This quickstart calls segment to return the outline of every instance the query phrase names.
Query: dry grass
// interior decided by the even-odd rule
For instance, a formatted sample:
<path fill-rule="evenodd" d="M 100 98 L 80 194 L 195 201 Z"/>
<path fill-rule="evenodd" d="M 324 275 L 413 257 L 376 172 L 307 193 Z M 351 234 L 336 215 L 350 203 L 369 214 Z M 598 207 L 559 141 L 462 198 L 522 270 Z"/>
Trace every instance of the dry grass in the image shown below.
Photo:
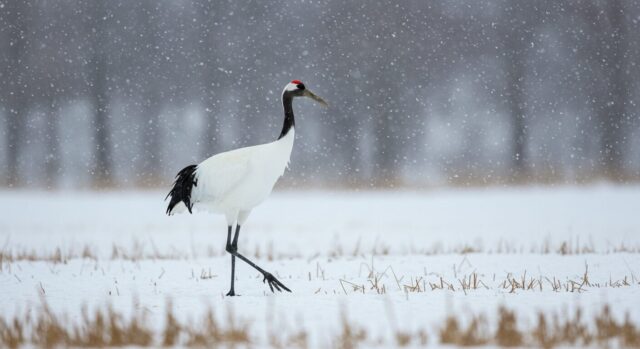
<path fill-rule="evenodd" d="M 0 318 L 0 344 L 9 348 L 16 348 L 25 343 L 26 341 L 24 330 L 24 321 L 19 317 L 17 316 L 12 319 L 8 319 Z"/>
<path fill-rule="evenodd" d="M 371 256 L 402 255 L 439 255 L 458 254 L 462 255 L 479 253 L 496 254 L 513 254 L 522 253 L 568 255 L 626 253 L 640 253 L 640 246 L 621 243 L 598 249 L 594 247 L 592 242 L 582 243 L 577 239 L 562 241 L 554 245 L 547 240 L 540 245 L 527 248 L 523 246 L 517 246 L 504 242 L 500 242 L 493 248 L 487 248 L 479 244 L 474 245 L 466 244 L 444 247 L 441 243 L 436 243 L 429 247 L 392 248 L 382 242 L 376 242 L 372 248 L 364 249 L 358 240 L 353 247 L 346 246 L 338 241 L 327 251 L 323 252 L 319 251 L 304 256 L 297 252 L 279 253 L 275 251 L 272 242 L 263 249 L 256 245 L 251 253 L 246 254 L 257 259 L 263 259 L 271 261 L 298 258 L 314 259 L 320 256 L 326 256 L 330 258 Z M 159 250 L 152 241 L 145 243 L 135 240 L 128 245 L 112 244 L 109 256 L 101 255 L 98 248 L 87 245 L 77 248 L 66 248 L 56 247 L 49 251 L 39 251 L 5 246 L 0 252 L 0 271 L 4 264 L 21 261 L 44 261 L 54 263 L 65 263 L 73 259 L 88 259 L 95 260 L 102 259 L 136 261 L 145 260 L 181 260 L 199 258 L 212 258 L 227 255 L 222 245 L 215 249 L 212 244 L 203 252 L 198 253 L 194 250 L 186 251 L 175 249 L 164 251 Z"/>
<path fill-rule="evenodd" d="M 438 275 L 399 277 L 389 265 L 383 272 L 377 272 L 371 267 L 363 263 L 369 270 L 366 280 L 357 282 L 351 280 L 339 279 L 340 287 L 345 295 L 357 293 L 364 294 L 385 294 L 391 288 L 395 287 L 406 294 L 415 293 L 421 293 L 429 291 L 447 291 L 467 293 L 480 290 L 501 290 L 509 293 L 554 291 L 555 292 L 580 293 L 592 288 L 611 288 L 628 287 L 636 285 L 640 285 L 640 281 L 633 275 L 626 275 L 619 279 L 611 279 L 595 282 L 591 280 L 587 263 L 584 270 L 580 276 L 573 278 L 561 278 L 553 276 L 529 276 L 526 270 L 520 275 L 509 273 L 501 279 L 496 277 L 488 278 L 476 272 L 465 274 L 457 278 L 449 279 Z"/>
<path fill-rule="evenodd" d="M 68 317 L 55 315 L 43 299 L 37 312 L 32 316 L 28 313 L 22 317 L 17 316 L 8 321 L 0 317 L 0 346 L 5 346 L 9 348 L 16 348 L 28 344 L 44 348 L 69 347 L 97 347 L 130 345 L 141 346 L 150 346 L 153 342 L 153 333 L 147 326 L 147 320 L 142 312 L 136 312 L 127 320 L 110 307 L 105 310 L 97 310 L 90 313 L 85 306 L 82 311 L 82 319 L 79 325 L 69 325 Z"/>
<path fill-rule="evenodd" d="M 162 334 L 162 345 L 166 347 L 178 345 L 182 330 L 182 326 L 176 318 L 173 313 L 173 309 L 171 301 L 167 301 L 166 309 L 165 322 L 165 326 L 164 330 Z"/>
<path fill-rule="evenodd" d="M 336 337 L 334 339 L 332 347 L 342 349 L 353 349 L 358 347 L 364 342 L 368 339 L 368 335 L 366 331 L 358 326 L 349 321 L 344 311 L 341 315 L 341 319 L 342 325 L 340 334 Z"/>
<path fill-rule="evenodd" d="M 495 334 L 496 342 L 499 346 L 506 347 L 510 347 L 521 346 L 523 343 L 523 334 L 518 330 L 515 313 L 503 307 L 499 307 L 499 313 L 498 328 Z"/>
<path fill-rule="evenodd" d="M 471 254 L 477 253 L 498 254 L 521 254 L 525 253 L 546 255 L 550 254 L 555 255 L 572 255 L 595 254 L 628 253 L 640 253 L 640 245 L 631 245 L 622 241 L 616 245 L 610 245 L 604 248 L 595 248 L 593 241 L 581 242 L 579 237 L 569 240 L 565 240 L 553 243 L 548 238 L 539 244 L 535 244 L 528 247 L 505 241 L 499 241 L 494 247 L 488 247 L 484 246 L 480 243 L 472 244 L 462 244 L 445 247 L 439 242 L 427 247 L 416 247 L 412 246 L 406 251 L 392 251 L 389 247 L 385 250 L 387 254 L 397 253 L 422 255 Z M 370 253 L 376 255 L 377 248 L 375 246 Z"/>
<path fill-rule="evenodd" d="M 15 348 L 30 346 L 46 348 L 69 347 L 121 347 L 125 346 L 146 347 L 250 347 L 254 345 L 273 348 L 305 348 L 309 346 L 307 332 L 301 328 L 283 332 L 279 326 L 277 334 L 273 328 L 268 335 L 268 343 L 258 343 L 252 336 L 251 322 L 237 320 L 232 310 L 227 310 L 225 322 L 218 321 L 211 307 L 199 321 L 180 322 L 173 313 L 171 303 L 167 303 L 164 329 L 153 330 L 143 310 L 134 310 L 131 316 L 125 317 L 109 306 L 91 311 L 84 307 L 79 321 L 71 322 L 67 316 L 54 314 L 43 299 L 37 310 L 9 319 L 0 316 L 0 347 Z M 563 317 L 556 314 L 538 313 L 536 323 L 532 326 L 522 326 L 515 311 L 500 306 L 493 321 L 482 315 L 464 315 L 458 312 L 450 314 L 438 328 L 436 337 L 440 344 L 460 346 L 539 347 L 546 348 L 576 346 L 608 347 L 615 345 L 632 348 L 640 348 L 640 327 L 632 321 L 628 314 L 621 320 L 614 318 L 608 305 L 604 307 L 587 321 L 579 307 L 572 316 Z M 320 336 L 334 348 L 351 349 L 361 347 L 417 346 L 422 347 L 428 344 L 428 330 L 424 327 L 412 332 L 396 328 L 395 322 L 391 318 L 390 337 L 374 337 L 361 325 L 351 320 L 342 312 L 339 332 Z"/>
<path fill-rule="evenodd" d="M 232 311 L 227 312 L 228 316 L 225 327 L 218 323 L 213 316 L 213 309 L 209 309 L 199 323 L 181 324 L 174 315 L 170 303 L 168 304 L 164 330 L 157 332 L 151 328 L 144 311 L 136 308 L 128 318 L 108 306 L 104 309 L 89 311 L 87 307 L 83 307 L 80 322 L 73 324 L 67 317 L 54 314 L 43 299 L 39 308 L 34 311 L 8 320 L 0 317 L 0 347 L 16 348 L 27 345 L 45 348 L 72 347 L 119 347 L 128 346 L 147 347 L 183 345 L 193 347 L 215 347 L 223 345 L 250 344 L 248 326 L 236 321 Z"/>
<path fill-rule="evenodd" d="M 186 326 L 180 326 L 186 337 L 185 346 L 194 347 L 204 347 L 208 348 L 215 347 L 222 345 L 229 345 L 233 346 L 243 344 L 245 345 L 250 344 L 249 331 L 249 324 L 236 321 L 233 311 L 227 311 L 228 318 L 226 322 L 227 326 L 223 326 L 216 321 L 213 310 L 210 307 L 200 323 L 196 325 L 191 324 Z"/>
<path fill-rule="evenodd" d="M 286 331 L 281 327 L 276 330 L 271 328 L 268 335 L 269 347 L 279 349 L 290 348 L 299 348 L 304 349 L 308 348 L 308 335 L 307 330 L 301 329 Z"/>
<path fill-rule="evenodd" d="M 0 251 L 0 271 L 5 263 L 9 263 L 21 261 L 44 261 L 57 264 L 60 263 L 67 263 L 68 260 L 76 258 L 86 258 L 95 259 L 94 255 L 89 251 L 83 251 L 79 253 L 71 252 L 62 252 L 61 248 L 57 247 L 52 252 L 37 252 L 34 250 L 25 250 L 13 251 L 7 249 Z"/>
<path fill-rule="evenodd" d="M 459 346 L 479 346 L 489 344 L 501 347 L 535 347 L 550 348 L 562 346 L 584 346 L 609 347 L 613 344 L 622 344 L 623 347 L 634 348 L 640 347 L 640 327 L 632 322 L 628 314 L 625 317 L 624 321 L 618 321 L 611 315 L 610 307 L 604 306 L 600 312 L 596 314 L 590 324 L 586 323 L 583 318 L 581 309 L 577 309 L 574 316 L 561 320 L 557 314 L 549 315 L 539 312 L 536 327 L 525 329 L 519 328 L 516 313 L 501 306 L 498 311 L 497 328 L 493 333 L 487 329 L 489 324 L 485 317 L 474 315 L 466 328 L 461 326 L 457 315 L 451 315 L 446 319 L 445 324 L 440 331 L 440 342 L 444 344 L 451 344 Z"/>
<path fill-rule="evenodd" d="M 464 329 L 460 324 L 460 320 L 452 316 L 448 317 L 445 322 L 445 326 L 440 331 L 440 342 L 443 344 L 450 344 L 460 346 L 478 346 L 483 345 L 489 342 L 489 338 L 487 336 L 487 320 L 482 316 L 473 315 L 468 326 Z"/>

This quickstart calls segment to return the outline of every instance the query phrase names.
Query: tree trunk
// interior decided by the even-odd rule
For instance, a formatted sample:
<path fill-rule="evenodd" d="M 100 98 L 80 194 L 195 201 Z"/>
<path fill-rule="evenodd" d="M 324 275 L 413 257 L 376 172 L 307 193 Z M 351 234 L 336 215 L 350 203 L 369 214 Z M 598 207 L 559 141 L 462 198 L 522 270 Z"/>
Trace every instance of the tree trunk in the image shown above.
<path fill-rule="evenodd" d="M 48 189 L 53 189 L 57 182 L 57 178 L 59 174 L 60 167 L 59 150 L 59 108 L 55 101 L 51 101 L 47 106 L 47 116 L 46 114 L 47 124 L 46 138 L 47 151 L 45 163 L 45 184 Z"/>
<path fill-rule="evenodd" d="M 526 72 L 526 61 L 527 57 L 526 53 L 529 35 L 525 35 L 523 28 L 514 28 L 507 34 L 505 51 L 509 52 L 506 71 L 507 77 L 505 94 L 507 105 L 511 120 L 511 140 L 512 144 L 511 163 L 511 181 L 519 182 L 527 180 L 529 175 L 527 147 L 528 140 L 527 129 L 528 124 L 527 119 L 525 86 Z"/>
<path fill-rule="evenodd" d="M 20 1 L 11 1 L 6 3 L 5 14 L 1 17 L 5 19 L 10 32 L 10 42 L 8 50 L 8 57 L 7 74 L 3 82 L 6 86 L 7 104 L 8 108 L 7 113 L 7 167 L 8 171 L 7 184 L 11 187 L 20 186 L 22 182 L 20 171 L 20 161 L 24 136 L 25 125 L 28 109 L 28 78 L 25 69 L 27 65 L 28 25 L 29 13 L 27 4 Z"/>
<path fill-rule="evenodd" d="M 142 186 L 154 186 L 159 179 L 161 142 L 160 141 L 160 115 L 164 104 L 161 86 L 161 81 L 157 77 L 162 74 L 162 63 L 160 51 L 161 40 L 160 36 L 161 30 L 159 21 L 161 20 L 156 0 L 148 0 L 144 2 L 141 21 L 145 24 L 144 39 L 148 48 L 143 51 L 149 62 L 141 78 L 144 83 L 144 93 L 141 110 L 142 138 L 142 163 L 138 181 Z"/>
<path fill-rule="evenodd" d="M 626 104 L 628 100 L 628 77 L 625 71 L 625 53 L 627 49 L 624 10 L 621 0 L 609 0 L 608 5 L 608 14 L 610 26 L 610 33 L 607 40 L 611 42 L 607 57 L 607 74 L 609 78 L 607 95 L 602 101 L 602 105 L 598 106 L 598 111 L 601 128 L 601 162 L 603 174 L 608 178 L 614 180 L 621 180 L 625 177 L 624 155 L 627 145 L 626 136 L 624 132 L 626 124 Z"/>
<path fill-rule="evenodd" d="M 20 161 L 24 136 L 25 123 L 27 108 L 26 96 L 24 96 L 20 93 L 14 93 L 9 104 L 9 112 L 7 118 L 7 128 L 8 132 L 7 143 L 7 164 L 8 172 L 7 183 L 9 187 L 16 187 L 22 185 L 22 180 L 20 172 Z"/>
<path fill-rule="evenodd" d="M 107 66 L 107 57 L 104 46 L 106 43 L 106 38 L 105 19 L 106 15 L 105 4 L 106 0 L 99 0 L 95 3 L 93 19 L 95 23 L 95 33 L 92 38 L 92 56 L 89 66 L 91 70 L 91 94 L 94 113 L 94 136 L 95 164 L 93 176 L 93 185 L 97 187 L 109 186 L 113 185 L 111 141 L 109 106 Z"/>
<path fill-rule="evenodd" d="M 160 115 L 162 107 L 162 102 L 161 97 L 158 91 L 151 91 L 144 102 L 143 111 L 143 138 L 142 142 L 143 148 L 142 171 L 141 185 L 146 186 L 153 186 L 159 177 L 160 165 Z"/>
<path fill-rule="evenodd" d="M 91 65 L 94 72 L 92 93 L 94 112 L 94 140 L 95 154 L 94 185 L 99 187 L 112 185 L 112 159 L 110 143 L 110 133 L 108 102 L 107 88 L 106 63 L 105 57 L 98 56 L 93 58 Z"/>
<path fill-rule="evenodd" d="M 200 57 L 206 60 L 202 66 L 200 86 L 200 94 L 204 109 L 204 120 L 205 124 L 202 145 L 202 156 L 206 158 L 220 151 L 222 147 L 218 114 L 220 111 L 218 97 L 218 93 L 223 85 L 224 73 L 220 72 L 215 53 L 219 46 L 216 37 L 216 33 L 210 32 L 216 28 L 220 28 L 213 24 L 219 19 L 217 17 L 219 13 L 225 13 L 227 2 L 214 2 L 207 0 L 200 0 L 197 4 L 201 7 L 198 12 L 200 17 L 199 22 L 201 23 L 200 34 L 201 39 L 197 48 Z"/>
<path fill-rule="evenodd" d="M 402 114 L 399 95 L 395 89 L 380 89 L 376 91 L 377 95 L 377 102 L 376 109 L 383 111 L 376 117 L 374 125 L 375 145 L 374 162 L 375 160 L 374 175 L 374 179 L 377 185 L 384 187 L 393 187 L 400 179 L 400 171 L 402 164 L 400 157 L 402 156 L 403 144 L 400 132 L 400 126 L 403 120 L 406 116 Z M 386 84 L 381 86 L 390 86 Z"/>

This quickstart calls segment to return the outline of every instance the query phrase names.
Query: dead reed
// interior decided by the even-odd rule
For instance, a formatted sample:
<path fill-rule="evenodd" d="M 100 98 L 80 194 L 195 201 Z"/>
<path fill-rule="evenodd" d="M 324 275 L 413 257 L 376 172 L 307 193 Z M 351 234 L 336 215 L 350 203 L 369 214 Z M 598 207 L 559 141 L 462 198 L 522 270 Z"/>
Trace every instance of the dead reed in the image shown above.
<path fill-rule="evenodd" d="M 213 308 L 209 308 L 199 321 L 180 322 L 175 315 L 170 302 L 167 304 L 164 327 L 158 330 L 151 327 L 143 309 L 135 309 L 130 316 L 125 316 L 109 306 L 93 310 L 83 307 L 80 320 L 72 323 L 67 316 L 54 314 L 44 300 L 37 309 L 8 319 L 0 316 L 0 347 L 14 348 L 27 347 L 55 348 L 60 347 L 122 347 L 126 346 L 145 347 L 249 347 L 254 346 L 276 348 L 305 348 L 309 346 L 308 333 L 300 328 L 284 333 L 270 333 L 267 343 L 259 343 L 251 336 L 253 323 L 237 319 L 232 310 L 227 310 L 225 322 L 217 321 Z M 537 347 L 546 348 L 576 346 L 610 347 L 616 345 L 629 348 L 640 348 L 640 327 L 632 321 L 628 313 L 622 320 L 613 316 L 610 307 L 606 305 L 587 320 L 579 307 L 569 316 L 539 312 L 534 326 L 525 326 L 521 324 L 515 311 L 500 306 L 495 317 L 473 314 L 451 313 L 444 321 L 444 325 L 438 328 L 436 337 L 440 344 L 460 346 Z M 399 330 L 396 326 L 390 326 L 391 332 L 389 337 L 374 337 L 366 330 L 364 325 L 350 319 L 342 312 L 338 332 L 321 336 L 335 348 L 351 349 L 361 347 L 418 346 L 422 347 L 428 344 L 428 323 L 416 331 Z"/>
<path fill-rule="evenodd" d="M 24 346 L 33 346 L 45 348 L 72 347 L 121 347 L 125 346 L 148 347 L 180 345 L 190 347 L 204 347 L 231 346 L 250 343 L 248 324 L 236 321 L 233 311 L 226 312 L 228 317 L 224 326 L 216 321 L 211 307 L 199 322 L 185 324 L 178 321 L 174 314 L 170 304 L 168 304 L 164 329 L 158 332 L 152 329 L 143 309 L 135 308 L 130 316 L 126 317 L 109 306 L 104 309 L 89 310 L 83 306 L 81 319 L 77 323 L 70 322 L 67 316 L 54 314 L 43 298 L 40 307 L 7 320 L 0 315 L 0 347 L 17 348 Z"/>
<path fill-rule="evenodd" d="M 498 309 L 497 323 L 496 330 L 492 332 L 488 330 L 489 321 L 481 315 L 474 315 L 466 327 L 459 325 L 459 315 L 451 315 L 447 317 L 445 324 L 440 331 L 440 343 L 462 346 L 479 346 L 488 344 L 503 347 L 538 347 L 547 348 L 573 346 L 584 347 L 584 346 L 609 347 L 619 344 L 627 348 L 640 348 L 640 327 L 632 322 L 627 312 L 624 321 L 617 320 L 612 316 L 609 306 L 605 305 L 593 318 L 590 323 L 584 320 L 581 309 L 577 308 L 573 316 L 562 318 L 557 314 L 550 315 L 540 312 L 537 316 L 537 324 L 531 328 L 523 328 L 519 324 L 515 312 L 504 307 Z"/>
<path fill-rule="evenodd" d="M 445 247 L 440 243 L 436 243 L 428 247 L 393 248 L 383 242 L 376 242 L 373 247 L 364 249 L 358 240 L 353 248 L 346 246 L 338 241 L 327 251 L 317 251 L 304 255 L 297 253 L 283 253 L 275 251 L 272 242 L 264 249 L 256 245 L 252 254 L 255 259 L 265 259 L 270 261 L 297 258 L 315 258 L 319 256 L 326 256 L 330 258 L 347 257 L 357 257 L 366 255 L 383 256 L 395 254 L 429 255 L 458 254 L 463 255 L 479 253 L 496 254 L 514 254 L 519 253 L 569 255 L 625 253 L 640 253 L 640 246 L 628 245 L 623 242 L 616 245 L 610 245 L 605 248 L 596 248 L 592 242 L 582 243 L 578 239 L 561 241 L 555 245 L 548 241 L 528 248 L 521 246 L 516 246 L 510 243 L 500 242 L 492 248 L 485 247 L 480 244 L 473 245 L 463 244 Z M 66 248 L 56 247 L 48 251 L 38 251 L 31 249 L 5 246 L 0 252 L 0 271 L 4 263 L 9 263 L 21 261 L 44 261 L 54 263 L 65 263 L 73 259 L 89 259 L 94 260 L 103 259 L 137 261 L 144 260 L 180 260 L 204 257 L 209 258 L 222 256 L 226 254 L 223 247 L 217 248 L 210 246 L 204 251 L 170 249 L 166 251 L 159 250 L 153 242 L 145 243 L 135 239 L 128 245 L 112 244 L 110 254 L 106 255 L 99 253 L 99 249 L 88 245 L 77 248 Z"/>
<path fill-rule="evenodd" d="M 625 275 L 620 279 L 613 279 L 593 281 L 589 273 L 589 268 L 586 263 L 582 274 L 573 278 L 561 278 L 553 276 L 529 276 L 526 270 L 521 274 L 517 275 L 508 272 L 502 279 L 494 277 L 491 279 L 475 271 L 469 274 L 464 274 L 457 278 L 449 279 L 445 277 L 436 275 L 410 276 L 403 276 L 399 278 L 393 269 L 389 266 L 383 272 L 379 272 L 367 264 L 363 263 L 369 272 L 365 280 L 351 280 L 339 279 L 341 290 L 346 295 L 355 293 L 366 294 L 386 294 L 389 289 L 394 287 L 406 294 L 415 293 L 422 293 L 428 291 L 448 291 L 468 293 L 473 291 L 498 289 L 508 293 L 529 292 L 541 292 L 550 290 L 556 292 L 579 293 L 584 292 L 591 288 L 614 288 L 635 286 L 640 285 L 640 281 L 633 275 Z"/>

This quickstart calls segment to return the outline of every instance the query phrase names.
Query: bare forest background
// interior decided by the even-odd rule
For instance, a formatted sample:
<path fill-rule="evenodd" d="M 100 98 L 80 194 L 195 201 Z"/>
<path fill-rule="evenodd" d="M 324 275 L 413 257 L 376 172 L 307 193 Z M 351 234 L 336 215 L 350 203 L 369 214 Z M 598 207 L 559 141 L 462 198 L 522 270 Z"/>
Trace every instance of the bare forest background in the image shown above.
<path fill-rule="evenodd" d="M 640 29 L 640 3 L 634 0 L 345 1 L 341 0 L 252 1 L 176 0 L 74 0 L 62 1 L 0 0 L 0 186 L 8 187 L 65 188 L 115 187 L 120 188 L 168 186 L 179 169 L 221 151 L 275 140 L 282 126 L 281 90 L 288 81 L 298 78 L 332 105 L 324 111 L 308 101 L 296 100 L 296 142 L 290 171 L 285 177 L 286 186 L 415 186 L 522 183 L 577 183 L 596 180 L 633 181 L 640 179 Z"/>

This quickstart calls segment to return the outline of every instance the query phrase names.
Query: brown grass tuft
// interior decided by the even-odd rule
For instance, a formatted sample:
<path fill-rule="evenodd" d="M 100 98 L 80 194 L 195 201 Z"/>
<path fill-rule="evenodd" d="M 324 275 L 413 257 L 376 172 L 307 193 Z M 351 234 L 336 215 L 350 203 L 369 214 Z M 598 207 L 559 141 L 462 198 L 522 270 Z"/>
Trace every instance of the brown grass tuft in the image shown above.
<path fill-rule="evenodd" d="M 459 323 L 459 320 L 452 315 L 451 315 L 446 318 L 445 325 L 440 331 L 440 340 L 442 344 L 449 344 L 461 346 L 477 346 L 486 344 L 489 340 L 486 336 L 487 331 L 486 328 L 487 324 L 486 319 L 482 316 L 472 316 L 471 320 L 467 328 L 462 328 Z"/>
<path fill-rule="evenodd" d="M 340 334 L 334 341 L 333 348 L 346 349 L 352 349 L 357 348 L 360 344 L 366 340 L 368 336 L 366 331 L 354 324 L 348 320 L 346 314 L 343 312 L 341 315 L 342 325 L 342 329 Z"/>
<path fill-rule="evenodd" d="M 226 322 L 229 327 L 222 327 L 216 320 L 212 309 L 210 308 L 205 315 L 203 320 L 199 326 L 192 326 L 184 327 L 187 339 L 186 346 L 207 347 L 216 347 L 225 344 L 229 345 L 250 344 L 249 331 L 249 326 L 246 324 L 241 324 L 236 322 L 233 311 L 227 311 L 228 317 Z"/>
<path fill-rule="evenodd" d="M 165 327 L 163 332 L 163 336 L 162 345 L 166 347 L 169 346 L 173 346 L 177 344 L 179 340 L 180 332 L 182 331 L 182 327 L 175 317 L 173 313 L 172 302 L 169 300 L 167 300 L 166 308 L 165 323 Z"/>
<path fill-rule="evenodd" d="M 482 316 L 473 316 L 471 322 L 466 328 L 461 326 L 458 317 L 454 315 L 448 316 L 444 325 L 440 330 L 440 343 L 461 346 L 475 346 L 489 344 L 505 347 L 535 347 L 550 348 L 562 346 L 582 346 L 610 347 L 616 343 L 622 343 L 623 347 L 640 347 L 640 328 L 632 322 L 628 314 L 626 314 L 624 321 L 618 321 L 612 316 L 609 306 L 604 306 L 600 312 L 594 315 L 593 326 L 589 326 L 583 319 L 581 310 L 577 309 L 574 316 L 563 320 L 559 318 L 557 314 L 549 316 L 539 312 L 537 324 L 534 328 L 524 330 L 518 329 L 516 313 L 503 307 L 499 307 L 497 330 L 492 335 L 487 329 L 487 323 Z"/>
<path fill-rule="evenodd" d="M 43 299 L 41 305 L 32 311 L 6 319 L 0 315 L 0 348 L 39 347 L 46 348 L 69 347 L 161 347 L 249 347 L 253 345 L 276 348 L 308 348 L 308 334 L 302 327 L 286 331 L 279 327 L 268 334 L 268 342 L 263 344 L 253 342 L 250 336 L 250 323 L 237 320 L 231 310 L 227 311 L 225 321 L 216 320 L 213 309 L 209 308 L 199 322 L 182 323 L 174 315 L 171 302 L 167 301 L 165 327 L 156 332 L 149 327 L 145 311 L 135 307 L 131 316 L 124 316 L 109 306 L 93 310 L 83 307 L 81 319 L 76 323 L 70 322 L 67 316 L 54 314 Z M 462 318 L 459 312 L 450 314 L 439 331 L 440 344 L 460 346 L 540 347 L 544 348 L 565 347 L 610 347 L 615 346 L 630 347 L 640 347 L 640 328 L 627 313 L 622 321 L 613 315 L 609 306 L 605 306 L 587 320 L 579 307 L 572 316 L 565 317 L 554 314 L 537 313 L 537 324 L 529 328 L 518 325 L 516 313 L 504 307 L 498 309 L 495 325 L 482 315 L 474 315 Z M 414 346 L 424 347 L 428 342 L 428 333 L 424 328 L 413 331 L 402 330 L 395 326 L 390 326 L 390 338 L 370 336 L 362 325 L 350 320 L 342 312 L 340 331 L 328 340 L 332 347 L 346 349 L 361 347 Z"/>
<path fill-rule="evenodd" d="M 515 315 L 512 311 L 510 311 L 503 307 L 500 307 L 498 311 L 499 313 L 498 328 L 495 336 L 497 344 L 504 347 L 510 347 L 521 346 L 523 342 L 523 338 L 522 334 L 518 330 L 516 324 L 517 323 Z"/>
<path fill-rule="evenodd" d="M 21 346 L 25 343 L 25 338 L 24 333 L 23 324 L 19 318 L 16 316 L 11 320 L 7 322 L 4 318 L 0 318 L 0 344 L 6 345 L 6 347 L 11 348 L 17 348 Z"/>

